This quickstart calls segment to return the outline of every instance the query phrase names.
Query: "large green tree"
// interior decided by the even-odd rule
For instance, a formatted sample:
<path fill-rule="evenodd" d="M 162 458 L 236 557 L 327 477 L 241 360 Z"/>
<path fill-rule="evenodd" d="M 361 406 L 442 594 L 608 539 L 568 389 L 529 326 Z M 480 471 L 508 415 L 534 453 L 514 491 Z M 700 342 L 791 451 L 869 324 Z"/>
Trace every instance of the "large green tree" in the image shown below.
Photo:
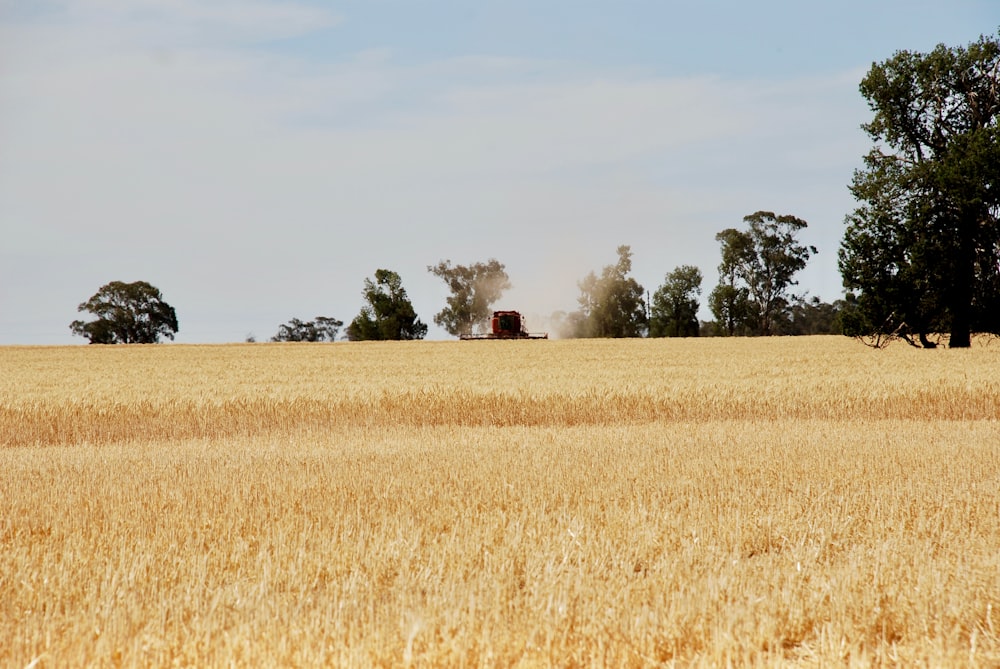
<path fill-rule="evenodd" d="M 386 269 L 378 269 L 375 273 L 375 281 L 365 278 L 363 296 L 367 303 L 346 329 L 347 338 L 352 341 L 373 340 L 408 340 L 423 339 L 427 332 L 427 325 L 419 320 L 397 273 Z"/>
<path fill-rule="evenodd" d="M 711 307 L 722 327 L 730 334 L 747 327 L 754 334 L 767 336 L 775 333 L 775 327 L 789 307 L 790 287 L 796 285 L 794 275 L 806 266 L 808 259 L 817 252 L 816 248 L 799 242 L 796 235 L 808 226 L 804 220 L 790 215 L 779 215 L 766 211 L 759 211 L 743 218 L 748 225 L 747 230 L 725 229 L 715 237 L 721 244 L 722 262 L 719 267 L 720 283 L 710 298 Z"/>
<path fill-rule="evenodd" d="M 505 266 L 495 259 L 489 259 L 486 263 L 480 262 L 468 265 L 453 265 L 449 259 L 428 267 L 428 271 L 443 280 L 447 285 L 452 294 L 446 298 L 446 307 L 434 317 L 434 322 L 454 336 L 485 330 L 492 314 L 492 306 L 511 285 Z"/>
<path fill-rule="evenodd" d="M 948 333 L 950 347 L 969 347 L 973 331 L 1000 333 L 1000 135 L 1000 41 L 985 36 L 963 48 L 940 45 L 928 53 L 901 51 L 882 63 L 874 64 L 859 86 L 874 115 L 872 121 L 862 126 L 875 144 L 852 180 L 851 191 L 860 204 L 846 219 L 846 229 L 839 253 L 839 265 L 845 286 L 857 299 L 856 308 L 845 322 L 845 334 L 876 337 L 878 342 L 896 336 L 931 347 L 930 333 Z"/>
<path fill-rule="evenodd" d="M 629 275 L 632 269 L 631 246 L 623 245 L 617 248 L 618 260 L 616 264 L 603 267 L 600 277 L 592 271 L 578 283 L 581 293 L 578 299 L 580 307 L 579 316 L 574 319 L 577 324 L 576 337 L 606 337 L 611 338 L 640 337 L 645 334 L 648 323 L 643 287 Z"/>
<path fill-rule="evenodd" d="M 689 337 L 698 336 L 700 327 L 697 315 L 699 307 L 698 297 L 701 293 L 702 273 L 697 267 L 690 265 L 683 265 L 676 268 L 666 276 L 664 283 L 653 293 L 649 326 L 649 336 L 654 337 Z"/>
<path fill-rule="evenodd" d="M 175 309 L 164 301 L 159 289 L 144 281 L 130 282 L 113 281 L 101 287 L 88 301 L 78 305 L 78 311 L 92 313 L 96 318 L 90 321 L 76 320 L 69 325 L 73 334 L 87 338 L 91 344 L 105 344 L 158 343 L 162 336 L 172 340 L 179 328 Z"/>

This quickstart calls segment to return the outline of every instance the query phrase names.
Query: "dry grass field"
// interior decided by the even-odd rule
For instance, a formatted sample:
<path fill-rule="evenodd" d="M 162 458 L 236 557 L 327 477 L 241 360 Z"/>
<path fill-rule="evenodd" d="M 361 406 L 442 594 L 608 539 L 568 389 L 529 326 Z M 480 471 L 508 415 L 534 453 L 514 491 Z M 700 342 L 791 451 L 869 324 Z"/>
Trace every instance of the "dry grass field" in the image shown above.
<path fill-rule="evenodd" d="M 437 342 L 97 347 L 3 347 L 0 356 L 0 667 L 144 666 L 1000 666 L 1000 342 L 979 342 L 971 351 L 915 350 L 901 343 L 877 352 L 843 337 L 754 339 L 501 342 Z"/>

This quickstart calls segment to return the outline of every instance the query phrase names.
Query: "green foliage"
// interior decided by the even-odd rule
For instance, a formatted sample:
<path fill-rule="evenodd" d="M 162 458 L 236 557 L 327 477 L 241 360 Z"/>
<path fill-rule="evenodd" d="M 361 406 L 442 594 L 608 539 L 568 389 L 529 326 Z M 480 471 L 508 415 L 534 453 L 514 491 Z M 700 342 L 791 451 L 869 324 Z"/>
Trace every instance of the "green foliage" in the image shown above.
<path fill-rule="evenodd" d="M 580 307 L 578 314 L 569 320 L 576 323 L 576 328 L 572 335 L 580 337 L 606 337 L 611 338 L 640 337 L 644 335 L 647 327 L 646 305 L 643 299 L 644 288 L 633 278 L 628 276 L 632 268 L 631 259 L 632 253 L 629 245 L 618 246 L 618 262 L 614 265 L 605 266 L 599 277 L 591 271 L 578 285 L 582 293 L 578 300 Z"/>
<path fill-rule="evenodd" d="M 347 338 L 353 341 L 372 340 L 406 340 L 423 339 L 427 332 L 427 325 L 419 320 L 397 273 L 386 269 L 378 269 L 375 274 L 375 281 L 365 278 L 363 296 L 367 303 L 346 329 Z"/>
<path fill-rule="evenodd" d="M 817 251 L 815 247 L 799 244 L 796 235 L 808 225 L 805 221 L 790 215 L 776 215 L 772 212 L 759 211 L 743 218 L 749 230 L 726 229 L 715 236 L 721 244 L 722 261 L 719 267 L 720 283 L 710 296 L 710 308 L 727 334 L 754 334 L 767 336 L 775 333 L 775 326 L 784 316 L 792 297 L 788 292 L 789 287 L 797 284 L 793 277 Z"/>
<path fill-rule="evenodd" d="M 810 335 L 843 334 L 842 316 L 851 308 L 846 300 L 837 300 L 832 303 L 823 302 L 817 296 L 810 299 L 799 298 L 794 300 L 786 313 L 786 317 L 777 326 L 777 333 L 784 335 Z"/>
<path fill-rule="evenodd" d="M 69 325 L 73 334 L 87 338 L 91 344 L 146 343 L 158 343 L 161 336 L 172 340 L 178 329 L 176 313 L 173 307 L 164 302 L 160 290 L 143 280 L 131 283 L 112 281 L 99 289 L 89 300 L 78 306 L 78 311 L 91 313 L 97 319 L 87 322 L 78 319 Z"/>
<path fill-rule="evenodd" d="M 665 281 L 652 296 L 651 313 L 649 325 L 649 336 L 654 337 L 689 337 L 698 336 L 700 327 L 697 315 L 699 307 L 698 296 L 701 292 L 702 274 L 696 266 L 683 265 L 676 268 L 666 276 Z"/>
<path fill-rule="evenodd" d="M 448 285 L 451 294 L 446 300 L 447 307 L 434 316 L 434 322 L 454 336 L 486 330 L 492 313 L 492 306 L 511 285 L 503 264 L 493 258 L 484 263 L 480 262 L 470 265 L 452 265 L 450 260 L 444 260 L 433 266 L 428 266 L 428 271 L 440 278 Z"/>
<path fill-rule="evenodd" d="M 335 341 L 344 322 L 334 318 L 320 316 L 312 321 L 303 322 L 296 318 L 292 318 L 288 323 L 280 326 L 277 334 L 271 338 L 271 342 L 331 342 Z"/>
<path fill-rule="evenodd" d="M 745 252 L 744 247 L 747 242 L 746 236 L 735 229 L 726 229 L 716 235 L 716 240 L 721 243 L 722 261 L 718 267 L 720 281 L 709 297 L 709 307 L 716 319 L 720 333 L 725 336 L 747 335 L 751 332 L 752 311 L 748 289 L 739 283 L 737 271 L 739 256 Z"/>
<path fill-rule="evenodd" d="M 855 172 L 850 190 L 861 205 L 846 218 L 846 229 L 839 253 L 839 265 L 845 287 L 857 296 L 856 309 L 845 321 L 845 334 L 877 338 L 882 342 L 897 336 L 930 347 L 929 333 L 949 332 L 951 347 L 968 347 L 972 331 L 1000 333 L 1000 131 L 1000 41 L 983 37 L 966 47 L 949 48 L 941 44 L 930 53 L 897 52 L 893 57 L 872 67 L 859 86 L 875 116 L 863 127 L 875 145 L 865 157 L 864 168 Z"/>
<path fill-rule="evenodd" d="M 744 336 L 752 333 L 750 324 L 752 311 L 747 289 L 731 283 L 719 283 L 709 295 L 709 307 L 716 320 L 719 336 Z"/>

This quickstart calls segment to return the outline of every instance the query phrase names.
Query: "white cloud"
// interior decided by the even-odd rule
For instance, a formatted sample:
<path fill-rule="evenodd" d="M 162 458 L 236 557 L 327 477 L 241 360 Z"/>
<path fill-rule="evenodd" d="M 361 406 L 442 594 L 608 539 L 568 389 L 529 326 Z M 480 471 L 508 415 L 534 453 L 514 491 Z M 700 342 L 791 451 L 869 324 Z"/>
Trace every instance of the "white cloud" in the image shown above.
<path fill-rule="evenodd" d="M 856 104 L 842 102 L 855 85 L 838 77 L 791 81 L 732 81 L 719 78 L 662 78 L 627 70 L 588 71 L 560 62 L 467 58 L 417 65 L 398 64 L 389 51 L 366 52 L 340 63 L 309 62 L 231 44 L 205 43 L 223 23 L 229 35 L 250 41 L 300 32 L 335 21 L 326 12 L 289 3 L 89 0 L 67 6 L 68 20 L 2 28 L 0 39 L 13 36 L 16 67 L 0 70 L 0 219 L 9 258 L 2 281 L 31 285 L 30 274 L 45 275 L 43 294 L 8 290 L 1 312 L 34 313 L 56 340 L 66 340 L 73 308 L 106 280 L 144 278 L 160 286 L 182 315 L 182 341 L 238 339 L 250 329 L 263 338 L 291 316 L 333 315 L 348 321 L 357 311 L 362 280 L 380 266 L 399 270 L 418 311 L 427 323 L 443 301 L 443 289 L 423 268 L 444 257 L 463 263 L 497 256 L 512 273 L 511 306 L 538 313 L 574 308 L 578 278 L 613 261 L 617 244 L 633 244 L 637 276 L 651 291 L 677 263 L 698 263 L 711 290 L 717 258 L 716 232 L 760 208 L 801 215 L 815 225 L 824 258 L 834 257 L 851 163 L 861 154 Z M 156 49 L 189 28 L 195 32 L 163 59 Z"/>

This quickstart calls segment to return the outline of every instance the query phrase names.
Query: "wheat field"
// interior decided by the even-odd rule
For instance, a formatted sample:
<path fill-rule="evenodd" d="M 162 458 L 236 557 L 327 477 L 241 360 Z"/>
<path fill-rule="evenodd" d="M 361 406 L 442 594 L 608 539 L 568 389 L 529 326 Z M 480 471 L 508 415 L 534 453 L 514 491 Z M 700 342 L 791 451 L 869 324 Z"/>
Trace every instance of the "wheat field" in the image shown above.
<path fill-rule="evenodd" d="M 878 352 L 844 337 L 737 339 L 24 347 L 0 349 L 0 667 L 339 666 L 547 667 L 552 666 L 1000 666 L 1000 343 L 985 340 L 969 350 L 918 350 L 899 344 Z"/>

